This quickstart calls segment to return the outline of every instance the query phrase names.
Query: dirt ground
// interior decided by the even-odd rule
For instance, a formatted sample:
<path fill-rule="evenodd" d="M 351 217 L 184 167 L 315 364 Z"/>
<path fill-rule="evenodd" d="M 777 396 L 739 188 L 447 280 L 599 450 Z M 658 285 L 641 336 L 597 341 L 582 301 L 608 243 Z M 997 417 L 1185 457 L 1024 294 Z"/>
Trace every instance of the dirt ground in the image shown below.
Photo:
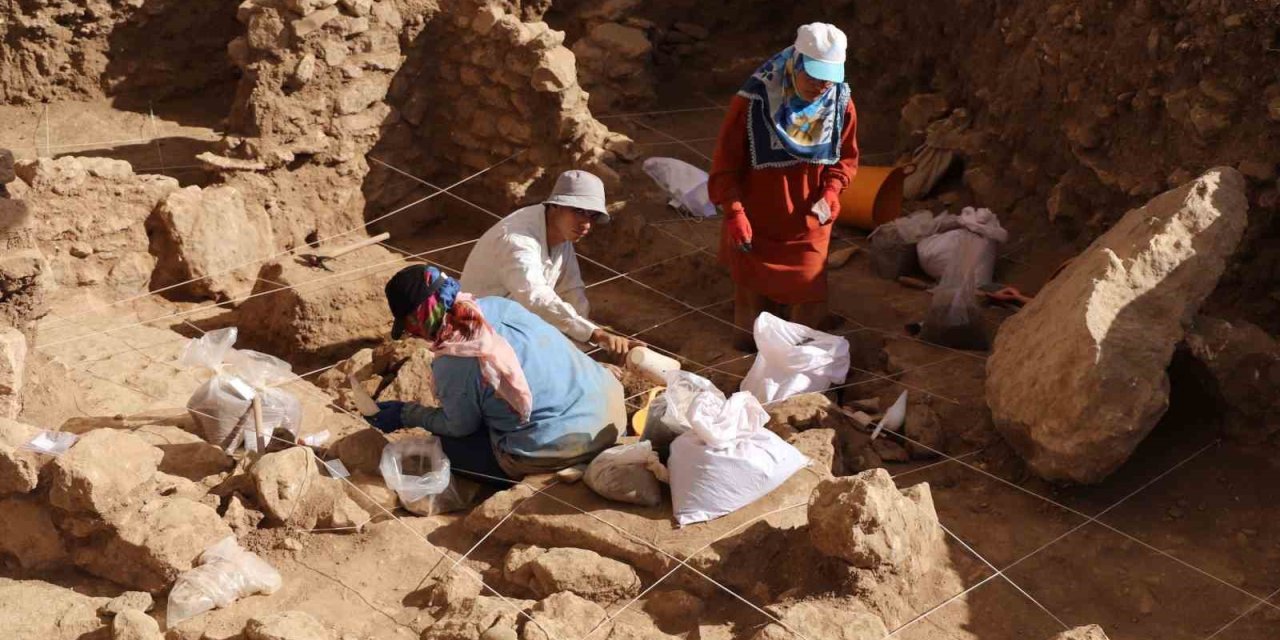
<path fill-rule="evenodd" d="M 1031 476 L 990 427 L 972 416 L 986 412 L 982 389 L 986 354 L 933 346 L 905 335 L 904 326 L 923 317 L 931 296 L 873 276 L 868 265 L 866 233 L 840 227 L 832 245 L 863 247 L 847 265 L 831 272 L 832 308 L 856 356 L 844 400 L 909 393 L 929 398 L 944 419 L 946 460 L 888 464 L 900 486 L 929 481 L 941 521 L 950 534 L 951 563 L 964 579 L 966 591 L 918 611 L 919 619 L 894 637 L 915 639 L 1014 640 L 1046 638 L 1066 627 L 1097 623 L 1117 640 L 1186 639 L 1268 640 L 1280 636 L 1280 507 L 1272 492 L 1280 478 L 1280 457 L 1272 446 L 1245 446 L 1219 441 L 1217 416 L 1177 394 L 1169 414 L 1126 464 L 1101 486 L 1068 489 L 1051 486 Z M 578 246 L 595 318 L 682 360 L 686 369 L 706 375 L 727 391 L 736 389 L 755 357 L 740 344 L 745 333 L 732 326 L 732 285 L 716 262 L 720 223 L 685 219 L 666 206 L 662 194 L 636 163 L 626 166 L 610 200 L 623 204 L 612 226 L 598 229 Z M 247 543 L 283 573 L 285 588 L 270 601 L 254 597 L 200 622 L 206 638 L 231 639 L 252 616 L 285 608 L 303 610 L 360 638 L 416 638 L 423 626 L 416 604 L 429 577 L 443 568 L 436 546 L 467 555 L 466 566 L 483 575 L 500 565 L 506 546 L 468 531 L 457 516 L 376 521 L 359 534 L 335 535 L 257 531 Z M 139 173 L 164 173 L 186 184 L 204 184 L 195 156 L 218 140 L 227 105 L 205 97 L 231 93 L 214 91 L 194 99 L 125 108 L 108 101 L 0 107 L 0 147 L 11 147 L 18 156 L 98 155 L 129 160 Z M 660 85 L 654 111 L 680 110 L 656 115 L 596 114 L 608 126 L 633 138 L 644 156 L 675 157 L 707 169 L 729 88 L 713 85 L 693 92 L 684 77 Z M 419 229 L 399 230 L 385 246 L 409 255 L 447 247 L 429 260 L 457 273 L 473 240 L 507 210 L 489 210 L 441 197 L 433 205 L 444 218 Z M 1033 294 L 1072 249 L 1016 234 L 1001 254 L 996 278 Z M 137 417 L 181 407 L 190 390 L 171 384 L 172 372 L 156 371 L 150 378 L 114 381 L 137 402 L 109 402 Z M 867 165 L 892 161 L 898 114 L 892 105 L 859 104 Z M 703 617 L 708 626 L 729 621 L 740 638 L 768 621 L 747 604 L 718 590 Z M 123 325 L 193 307 L 190 303 L 148 300 L 92 321 L 100 326 Z M 29 417 L 52 423 L 96 414 L 94 397 L 36 403 Z M 86 376 L 111 379 L 110 364 L 95 370 L 89 360 L 115 356 L 105 342 L 87 351 L 49 354 L 69 364 L 86 363 Z M 118 334 L 120 350 L 151 349 L 142 330 Z M 66 584 L 85 592 L 109 594 L 115 587 L 69 577 Z M 721 73 L 748 68 L 757 56 L 724 62 Z M 63 299 L 51 320 L 87 303 Z M 983 311 L 993 327 L 1012 312 L 993 308 Z M 677 632 L 688 640 L 717 637 L 683 626 Z M 170 357 L 179 345 L 164 342 L 154 357 Z M 632 385 L 629 406 L 637 408 L 644 390 Z M 185 335 L 196 335 L 190 324 L 164 323 Z M 47 331 L 41 342 L 59 341 L 58 331 Z"/>

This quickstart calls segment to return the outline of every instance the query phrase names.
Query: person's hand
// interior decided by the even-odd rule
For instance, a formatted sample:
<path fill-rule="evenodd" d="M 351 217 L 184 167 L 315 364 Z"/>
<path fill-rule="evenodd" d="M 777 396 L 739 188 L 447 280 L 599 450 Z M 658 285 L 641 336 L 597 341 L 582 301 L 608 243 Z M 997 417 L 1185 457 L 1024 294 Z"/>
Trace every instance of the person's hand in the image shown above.
<path fill-rule="evenodd" d="M 633 346 L 633 341 L 623 336 L 609 332 L 603 329 L 596 329 L 592 334 L 591 338 L 595 345 L 617 356 L 625 356 Z"/>
<path fill-rule="evenodd" d="M 752 228 L 741 203 L 732 203 L 726 211 L 724 222 L 731 239 L 740 250 L 744 252 L 750 251 L 752 238 Z"/>
<path fill-rule="evenodd" d="M 1028 302 L 1032 299 L 1024 295 L 1015 287 L 1006 287 L 997 291 L 987 293 L 987 296 L 993 300 L 1001 302 L 1013 302 L 1023 304 Z"/>
<path fill-rule="evenodd" d="M 372 426 L 384 433 L 389 433 L 404 427 L 402 413 L 405 403 L 400 401 L 385 401 L 377 403 L 379 412 L 371 416 L 365 416 L 366 421 Z"/>
<path fill-rule="evenodd" d="M 826 223 L 830 223 L 838 218 L 841 209 L 839 188 L 834 186 L 828 186 L 823 192 L 821 196 L 826 202 L 830 211 L 830 217 Z"/>

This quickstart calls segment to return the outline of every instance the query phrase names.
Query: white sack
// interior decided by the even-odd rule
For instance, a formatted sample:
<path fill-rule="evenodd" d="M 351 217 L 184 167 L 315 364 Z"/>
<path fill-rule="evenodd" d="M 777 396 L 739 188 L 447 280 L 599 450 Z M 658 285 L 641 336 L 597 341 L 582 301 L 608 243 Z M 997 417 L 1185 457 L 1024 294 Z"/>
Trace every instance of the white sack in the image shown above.
<path fill-rule="evenodd" d="M 976 209 L 966 206 L 957 220 L 959 228 L 935 234 L 920 240 L 917 245 L 917 255 L 922 269 L 935 279 L 942 279 L 952 259 L 961 252 L 960 244 L 967 234 L 976 234 L 987 241 L 981 260 L 975 266 L 974 276 L 979 285 L 991 282 L 998 250 L 997 245 L 1008 241 L 1008 232 L 1002 228 L 996 215 L 988 209 Z"/>
<path fill-rule="evenodd" d="M 770 403 L 803 393 L 820 392 L 845 381 L 850 364 L 849 343 L 845 338 L 821 332 L 800 324 L 788 322 L 766 312 L 759 315 L 754 324 L 754 338 L 759 352 L 749 372 L 741 384 L 741 390 L 751 393 L 762 403 Z"/>
<path fill-rule="evenodd" d="M 661 487 L 658 469 L 663 468 L 649 440 L 632 444 L 617 446 L 605 450 L 592 460 L 584 475 L 584 481 L 594 492 L 609 500 L 647 506 L 657 506 L 661 501 Z"/>
<path fill-rule="evenodd" d="M 722 392 L 709 385 L 681 383 L 683 377 L 700 378 L 688 372 L 671 372 L 668 376 L 669 411 L 679 412 L 680 420 L 691 428 L 672 443 L 668 461 L 674 516 L 680 526 L 706 521 L 731 513 L 767 495 L 808 463 L 803 454 L 763 427 L 770 417 L 756 398 L 749 393 L 739 392 L 726 399 Z"/>

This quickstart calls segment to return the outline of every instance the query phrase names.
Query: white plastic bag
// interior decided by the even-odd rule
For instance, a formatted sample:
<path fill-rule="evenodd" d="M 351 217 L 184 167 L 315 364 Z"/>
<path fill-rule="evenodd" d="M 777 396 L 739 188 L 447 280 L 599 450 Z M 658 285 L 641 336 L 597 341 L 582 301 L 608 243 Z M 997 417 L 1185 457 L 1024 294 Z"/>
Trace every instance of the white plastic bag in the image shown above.
<path fill-rule="evenodd" d="M 756 398 L 749 393 L 739 392 L 726 399 L 723 393 L 710 384 L 680 384 L 679 378 L 699 376 L 685 372 L 672 372 L 668 377 L 669 411 L 678 412 L 679 421 L 690 426 L 690 431 L 678 437 L 672 444 L 668 466 L 675 520 L 681 526 L 713 519 L 733 512 L 766 495 L 808 464 L 808 460 L 797 450 L 763 427 L 770 417 Z"/>
<path fill-rule="evenodd" d="M 214 609 L 228 606 L 240 598 L 259 593 L 271 595 L 282 586 L 282 578 L 278 572 L 257 555 L 241 548 L 233 536 L 228 536 L 204 551 L 201 556 L 199 566 L 180 574 L 168 597 L 166 620 L 170 629 L 187 619 Z"/>
<path fill-rule="evenodd" d="M 960 242 L 969 234 L 975 234 L 988 241 L 980 260 L 973 266 L 978 285 L 986 284 L 992 281 L 998 249 L 997 245 L 1006 242 L 1009 234 L 1001 226 L 997 217 L 988 209 L 975 209 L 967 206 L 955 220 L 959 228 L 939 233 L 920 240 L 917 246 L 918 259 L 923 270 L 934 278 L 941 279 L 952 259 L 960 250 Z"/>
<path fill-rule="evenodd" d="M 937 217 L 927 210 L 920 210 L 877 227 L 870 235 L 871 243 L 871 262 L 873 271 L 877 276 L 888 279 L 893 279 L 911 273 L 914 269 L 916 258 L 915 245 L 923 239 L 936 233 L 954 217 L 943 214 Z"/>
<path fill-rule="evenodd" d="M 740 389 L 752 393 L 762 403 L 770 403 L 803 393 L 820 392 L 845 381 L 850 366 L 849 343 L 845 338 L 821 332 L 800 324 L 788 322 L 765 311 L 757 317 L 753 328 L 754 338 L 759 352 Z"/>
<path fill-rule="evenodd" d="M 387 445 L 383 449 L 379 467 L 386 486 L 397 493 L 403 507 L 414 514 L 428 516 L 453 511 L 466 507 L 468 501 L 460 494 L 451 472 L 451 465 L 438 438 L 433 435 L 400 439 Z"/>
<path fill-rule="evenodd" d="M 584 480 L 588 487 L 604 498 L 615 501 L 656 507 L 661 501 L 661 479 L 667 475 L 650 442 L 642 441 L 637 443 L 613 447 L 602 452 L 592 460 L 585 473 Z"/>
<path fill-rule="evenodd" d="M 642 166 L 643 170 L 660 185 L 670 198 L 669 205 L 685 211 L 696 217 L 710 217 L 716 215 L 715 206 L 710 202 L 707 189 L 708 173 L 691 164 L 675 158 L 653 157 L 645 160 Z"/>
<path fill-rule="evenodd" d="M 273 385 L 287 381 L 293 377 L 290 365 L 282 360 L 261 352 L 232 349 L 237 336 L 237 328 L 232 327 L 209 332 L 200 338 L 190 341 L 179 361 L 179 366 L 207 368 L 215 375 L 197 388 L 187 403 L 187 408 L 193 419 L 202 430 L 206 441 L 224 448 L 229 453 L 233 453 L 243 440 L 250 450 L 256 450 L 258 441 L 266 442 L 277 429 L 285 429 L 296 439 L 302 425 L 302 405 L 293 395 Z M 262 407 L 262 433 L 255 433 L 252 400 L 259 396 Z"/>

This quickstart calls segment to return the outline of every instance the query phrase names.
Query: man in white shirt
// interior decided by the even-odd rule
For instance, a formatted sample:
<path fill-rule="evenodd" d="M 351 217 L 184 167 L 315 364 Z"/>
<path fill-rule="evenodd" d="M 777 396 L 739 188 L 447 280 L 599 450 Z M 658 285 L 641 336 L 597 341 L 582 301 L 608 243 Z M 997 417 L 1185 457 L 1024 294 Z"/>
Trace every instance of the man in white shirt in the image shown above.
<path fill-rule="evenodd" d="M 606 207 L 603 183 L 596 175 L 580 170 L 569 170 L 560 175 L 550 196 L 543 204 L 528 206 L 513 212 L 486 232 L 468 256 L 460 281 L 462 291 L 477 296 L 499 296 L 513 299 L 575 341 L 593 343 L 615 354 L 624 355 L 638 343 L 599 327 L 588 319 L 589 305 L 573 245 L 587 235 L 594 224 L 607 224 L 611 219 Z"/>

